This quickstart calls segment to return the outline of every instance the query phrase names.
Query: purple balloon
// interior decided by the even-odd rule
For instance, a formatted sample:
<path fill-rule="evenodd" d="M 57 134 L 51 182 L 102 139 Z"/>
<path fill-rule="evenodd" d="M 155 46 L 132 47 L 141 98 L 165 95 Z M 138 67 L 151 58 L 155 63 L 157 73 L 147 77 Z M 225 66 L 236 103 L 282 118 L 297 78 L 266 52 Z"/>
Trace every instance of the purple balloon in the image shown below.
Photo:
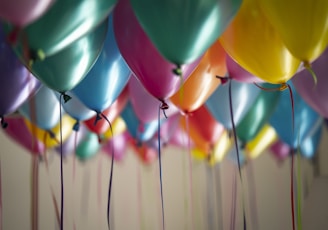
<path fill-rule="evenodd" d="M 297 73 L 292 79 L 292 81 L 297 91 L 304 100 L 317 112 L 324 117 L 328 118 L 328 92 L 327 88 L 328 84 L 328 75 L 327 77 L 328 69 L 328 49 L 326 49 L 324 53 L 315 61 L 312 64 L 312 68 L 315 73 L 317 77 L 317 84 L 316 86 L 313 78 L 308 70 L 304 69 Z"/>
<path fill-rule="evenodd" d="M 117 161 L 121 161 L 123 158 L 126 152 L 128 145 L 129 140 L 131 137 L 127 131 L 126 131 L 119 135 L 117 135 L 112 138 L 106 143 L 103 145 L 102 149 L 107 155 L 112 156 L 112 151 L 114 146 L 114 159 Z"/>
<path fill-rule="evenodd" d="M 19 60 L 16 56 L 11 48 L 6 42 L 6 38 L 4 33 L 0 27 L 0 70 L 1 68 L 0 79 L 1 82 L 0 87 L 0 116 L 3 116 L 12 113 L 26 101 L 30 95 L 34 94 L 41 85 L 39 81 L 29 72 Z"/>
<path fill-rule="evenodd" d="M 281 161 L 287 158 L 291 150 L 289 145 L 285 143 L 280 140 L 279 140 L 275 142 L 275 143 L 270 146 L 270 149 L 273 154 L 277 160 Z"/>
<path fill-rule="evenodd" d="M 235 80 L 241 82 L 249 83 L 258 82 L 263 82 L 262 80 L 256 77 L 247 71 L 243 68 L 237 63 L 228 55 L 226 55 L 226 63 L 229 76 L 230 77 Z"/>
<path fill-rule="evenodd" d="M 4 129 L 4 133 L 6 134 L 12 139 L 18 143 L 23 147 L 29 151 L 34 154 L 43 154 L 45 150 L 45 148 L 44 144 L 35 137 L 34 138 L 32 134 L 27 127 L 24 121 L 24 118 L 18 116 L 16 117 L 9 117 L 5 120 L 8 124 L 8 128 Z"/>

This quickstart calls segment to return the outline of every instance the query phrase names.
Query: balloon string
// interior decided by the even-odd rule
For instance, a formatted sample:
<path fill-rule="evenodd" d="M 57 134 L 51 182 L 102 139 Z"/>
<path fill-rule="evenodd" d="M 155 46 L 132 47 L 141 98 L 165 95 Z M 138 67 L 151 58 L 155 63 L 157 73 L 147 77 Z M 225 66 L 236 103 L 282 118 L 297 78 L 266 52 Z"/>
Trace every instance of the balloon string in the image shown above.
<path fill-rule="evenodd" d="M 37 155 L 33 155 L 32 162 L 32 229 L 34 230 L 38 230 L 38 213 L 39 215 L 38 208 L 38 201 L 39 197 L 38 193 L 39 185 L 38 176 L 39 178 L 39 162 L 38 162 L 39 160 Z"/>
<path fill-rule="evenodd" d="M 308 62 L 304 62 L 303 64 L 304 66 L 308 71 L 311 75 L 313 79 L 314 83 L 314 86 L 318 85 L 317 84 L 317 78 L 316 74 L 311 66 L 312 65 Z"/>
<path fill-rule="evenodd" d="M 192 155 L 191 150 L 190 135 L 188 135 L 188 151 L 189 169 L 189 183 L 190 205 L 190 212 L 192 224 L 191 225 L 191 229 L 194 229 L 194 216 L 193 191 L 193 181 L 192 164 Z M 190 133 L 189 122 L 189 117 L 188 113 L 185 117 L 186 125 L 186 130 L 188 134 Z"/>
<path fill-rule="evenodd" d="M 75 186 L 76 172 L 76 153 L 77 143 L 78 135 L 78 131 L 75 131 L 74 140 L 74 148 L 73 157 L 72 174 L 72 187 L 73 191 L 75 190 Z M 76 228 L 76 224 L 75 209 L 74 200 L 75 200 L 73 196 L 73 229 L 75 230 Z"/>
<path fill-rule="evenodd" d="M 233 129 L 233 133 L 235 146 L 237 158 L 238 168 L 241 184 L 243 184 L 241 169 L 240 160 L 239 148 L 238 148 L 236 127 L 235 125 L 233 112 L 232 97 L 232 80 L 230 80 L 229 83 L 229 102 L 230 112 L 231 122 Z M 242 191 L 242 195 L 243 213 L 243 229 L 245 230 L 247 229 L 246 218 L 246 213 L 244 201 L 244 194 Z"/>
<path fill-rule="evenodd" d="M 64 190 L 63 165 L 63 149 L 62 132 L 62 110 L 61 101 L 64 95 L 63 92 L 60 96 L 59 104 L 60 110 L 60 147 L 60 173 L 61 191 L 61 211 L 60 226 L 60 230 L 63 230 L 64 228 L 63 223 L 64 225 Z"/>
<path fill-rule="evenodd" d="M 111 147 L 112 149 L 112 153 L 111 166 L 109 182 L 108 194 L 107 211 L 107 221 L 108 229 L 110 230 L 110 205 L 111 201 L 112 185 L 113 177 L 114 161 L 114 157 L 115 153 L 114 148 L 114 139 L 113 139 Z M 107 122 L 110 128 L 112 138 L 114 136 L 113 133 L 112 125 L 108 118 L 102 113 L 100 113 L 100 117 L 98 113 L 98 120 L 102 118 L 104 118 Z"/>
<path fill-rule="evenodd" d="M 254 174 L 254 168 L 252 162 L 249 162 L 248 165 L 248 169 L 249 187 L 249 198 L 251 205 L 252 215 L 253 225 L 253 229 L 256 230 L 258 229 L 258 217 L 257 206 L 256 197 L 257 199 L 256 190 L 256 186 Z"/>
<path fill-rule="evenodd" d="M 298 230 L 302 230 L 302 224 L 301 211 L 302 205 L 301 201 L 302 196 L 301 181 L 301 158 L 300 147 L 298 147 L 297 160 L 297 179 L 298 177 L 297 184 L 297 216 Z"/>
<path fill-rule="evenodd" d="M 235 223 L 236 219 L 235 221 L 236 205 L 236 186 L 237 188 L 236 179 L 236 172 L 234 172 L 232 188 L 231 210 L 230 221 L 230 230 L 235 230 Z"/>
<path fill-rule="evenodd" d="M 159 170 L 160 190 L 161 198 L 162 216 L 162 229 L 165 230 L 165 224 L 164 207 L 163 191 L 162 176 L 162 170 L 161 153 L 161 146 L 160 129 L 161 125 L 160 118 L 160 112 L 164 109 L 160 108 L 163 106 L 159 106 L 158 115 L 158 148 Z"/>
<path fill-rule="evenodd" d="M 139 222 L 139 226 L 140 230 L 144 229 L 143 228 L 143 224 L 142 203 L 142 186 L 141 177 L 140 166 L 138 163 L 137 168 L 137 188 L 138 202 L 138 206 Z"/>
<path fill-rule="evenodd" d="M 4 229 L 3 228 L 3 207 L 2 202 L 3 204 L 2 199 L 2 172 L 1 157 L 0 159 L 0 230 Z"/>

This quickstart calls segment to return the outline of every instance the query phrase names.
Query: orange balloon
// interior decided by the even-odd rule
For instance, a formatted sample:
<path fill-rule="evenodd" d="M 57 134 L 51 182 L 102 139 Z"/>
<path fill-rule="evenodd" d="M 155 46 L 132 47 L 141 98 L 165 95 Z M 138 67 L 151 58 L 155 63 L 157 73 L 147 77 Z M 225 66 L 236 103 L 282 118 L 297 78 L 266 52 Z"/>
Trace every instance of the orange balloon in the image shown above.
<path fill-rule="evenodd" d="M 222 82 L 215 76 L 223 76 L 227 73 L 226 62 L 226 54 L 224 50 L 219 41 L 217 41 L 208 49 L 202 58 L 199 64 L 191 75 L 186 81 L 178 92 L 177 92 L 170 98 L 173 103 L 184 112 L 191 112 L 197 109 L 204 103 L 220 84 Z"/>

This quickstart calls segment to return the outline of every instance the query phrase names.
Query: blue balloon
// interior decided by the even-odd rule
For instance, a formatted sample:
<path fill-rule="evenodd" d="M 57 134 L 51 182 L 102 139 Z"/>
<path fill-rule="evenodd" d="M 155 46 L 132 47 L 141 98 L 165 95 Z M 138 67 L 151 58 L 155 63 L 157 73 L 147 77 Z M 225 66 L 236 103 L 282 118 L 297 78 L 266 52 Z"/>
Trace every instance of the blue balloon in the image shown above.
<path fill-rule="evenodd" d="M 151 139 L 154 135 L 158 129 L 158 121 L 155 120 L 148 123 L 142 123 L 137 117 L 130 102 L 129 101 L 121 114 L 121 116 L 125 122 L 128 130 L 131 136 L 139 141 L 144 142 Z"/>
<path fill-rule="evenodd" d="M 236 165 L 238 165 L 237 149 L 236 148 L 235 143 L 233 143 L 231 150 L 228 152 L 227 156 L 230 161 Z M 237 139 L 237 144 L 239 155 L 239 164 L 242 165 L 246 162 L 246 159 L 243 147 L 242 146 L 242 142 L 238 140 Z"/>
<path fill-rule="evenodd" d="M 60 104 L 53 90 L 43 85 L 38 92 L 21 106 L 20 106 L 18 110 L 24 117 L 37 126 L 42 129 L 46 130 L 50 130 L 58 124 L 60 117 Z"/>
<path fill-rule="evenodd" d="M 247 83 L 243 83 L 231 80 L 232 105 L 235 125 L 237 126 L 242 119 L 250 108 L 257 97 L 260 91 L 258 87 L 253 84 Z M 231 118 L 230 113 L 229 90 L 229 83 L 225 83 L 227 84 L 220 85 L 216 90 L 206 102 L 206 106 L 213 117 L 223 125 L 226 129 L 232 130 Z"/>
<path fill-rule="evenodd" d="M 300 151 L 303 157 L 304 156 L 306 158 L 312 158 L 315 154 L 316 153 L 319 146 L 320 141 L 322 136 L 322 131 L 323 129 L 321 125 L 316 132 L 315 131 L 314 135 L 308 137 L 301 143 L 300 147 Z"/>
<path fill-rule="evenodd" d="M 99 113 L 108 108 L 117 98 L 123 90 L 129 79 L 131 73 L 125 61 L 121 55 L 116 42 L 113 29 L 112 16 L 110 16 L 109 19 L 107 35 L 103 49 L 95 64 L 87 75 L 72 91 L 87 107 Z"/>
<path fill-rule="evenodd" d="M 281 96 L 275 111 L 270 119 L 270 123 L 272 127 L 274 127 L 278 135 L 282 141 L 288 144 L 292 148 L 296 149 L 299 143 L 302 143 L 309 134 L 313 133 L 314 128 L 316 131 L 318 123 L 322 122 L 322 118 L 305 102 L 295 90 L 293 85 L 289 82 L 291 88 L 293 93 L 294 103 L 294 133 L 293 130 L 292 105 L 291 103 L 289 90 L 284 90 L 281 94 Z"/>
<path fill-rule="evenodd" d="M 87 120 L 91 118 L 96 115 L 96 112 L 92 110 L 87 107 L 77 98 L 73 92 L 70 91 L 65 94 L 71 97 L 71 99 L 66 102 L 65 102 L 62 98 L 61 103 L 66 113 L 70 115 L 73 118 L 78 121 L 82 121 Z M 55 92 L 56 95 L 59 101 L 61 93 Z"/>

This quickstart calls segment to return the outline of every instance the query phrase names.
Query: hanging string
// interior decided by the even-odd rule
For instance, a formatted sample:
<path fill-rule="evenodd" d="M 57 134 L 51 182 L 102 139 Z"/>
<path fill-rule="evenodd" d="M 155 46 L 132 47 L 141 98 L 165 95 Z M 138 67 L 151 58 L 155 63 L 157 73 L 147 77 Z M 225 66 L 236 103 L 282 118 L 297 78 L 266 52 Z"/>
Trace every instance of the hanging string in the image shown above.
<path fill-rule="evenodd" d="M 4 229 L 3 228 L 3 212 L 2 197 L 2 172 L 1 157 L 0 159 L 0 230 Z"/>
<path fill-rule="evenodd" d="M 316 74 L 312 68 L 311 63 L 307 61 L 303 62 L 303 65 L 311 75 L 313 79 L 314 83 L 314 86 L 318 85 L 317 84 L 317 78 Z"/>
<path fill-rule="evenodd" d="M 164 207 L 163 191 L 162 176 L 162 170 L 161 153 L 161 146 L 160 129 L 161 125 L 160 124 L 160 115 L 163 105 L 161 105 L 159 106 L 158 115 L 158 148 L 159 170 L 160 188 L 161 199 L 162 213 L 162 230 L 165 230 L 165 224 Z"/>
<path fill-rule="evenodd" d="M 231 206 L 230 223 L 230 230 L 235 230 L 235 225 L 236 217 L 235 212 L 236 214 L 236 200 L 237 198 L 236 193 L 237 187 L 236 176 L 236 172 L 234 172 L 232 186 L 232 191 L 231 202 Z"/>
<path fill-rule="evenodd" d="M 301 164 L 301 157 L 300 146 L 298 143 L 297 160 L 297 205 L 297 222 L 298 230 L 302 230 L 302 220 L 301 215 L 302 205 L 301 200 L 302 202 L 302 185 Z M 299 143 L 299 139 L 298 137 L 298 141 Z"/>
<path fill-rule="evenodd" d="M 34 230 L 38 230 L 38 213 L 39 213 L 38 208 L 38 204 L 39 194 L 38 196 L 39 182 L 38 178 L 39 176 L 39 160 L 37 155 L 33 155 L 32 160 L 32 229 Z"/>
<path fill-rule="evenodd" d="M 74 143 L 73 161 L 72 172 L 72 187 L 73 191 L 75 190 L 75 186 L 76 172 L 76 152 L 78 136 L 78 132 L 79 131 L 75 130 Z M 73 197 L 73 230 L 76 230 L 76 219 L 75 214 L 74 195 Z M 75 125 L 78 124 L 77 122 Z M 74 131 L 74 128 L 73 129 Z"/>
<path fill-rule="evenodd" d="M 61 191 L 61 211 L 60 226 L 60 230 L 63 230 L 64 228 L 63 223 L 64 225 L 64 187 L 63 168 L 63 149 L 62 130 L 62 108 L 61 103 L 63 96 L 65 99 L 65 95 L 63 92 L 60 96 L 59 104 L 60 110 L 60 148 L 60 173 Z M 66 99 L 65 102 L 67 102 Z"/>
<path fill-rule="evenodd" d="M 139 229 L 142 230 L 143 228 L 143 216 L 142 199 L 142 186 L 141 177 L 140 166 L 138 163 L 137 168 L 137 188 L 138 202 L 138 206 L 139 222 Z"/>
<path fill-rule="evenodd" d="M 257 230 L 258 228 L 258 220 L 257 203 L 256 184 L 255 182 L 254 171 L 253 163 L 251 161 L 249 162 L 248 163 L 248 171 L 247 169 L 248 174 L 249 184 L 249 198 L 251 206 L 252 214 L 252 223 L 253 221 L 252 228 L 253 230 Z"/>

